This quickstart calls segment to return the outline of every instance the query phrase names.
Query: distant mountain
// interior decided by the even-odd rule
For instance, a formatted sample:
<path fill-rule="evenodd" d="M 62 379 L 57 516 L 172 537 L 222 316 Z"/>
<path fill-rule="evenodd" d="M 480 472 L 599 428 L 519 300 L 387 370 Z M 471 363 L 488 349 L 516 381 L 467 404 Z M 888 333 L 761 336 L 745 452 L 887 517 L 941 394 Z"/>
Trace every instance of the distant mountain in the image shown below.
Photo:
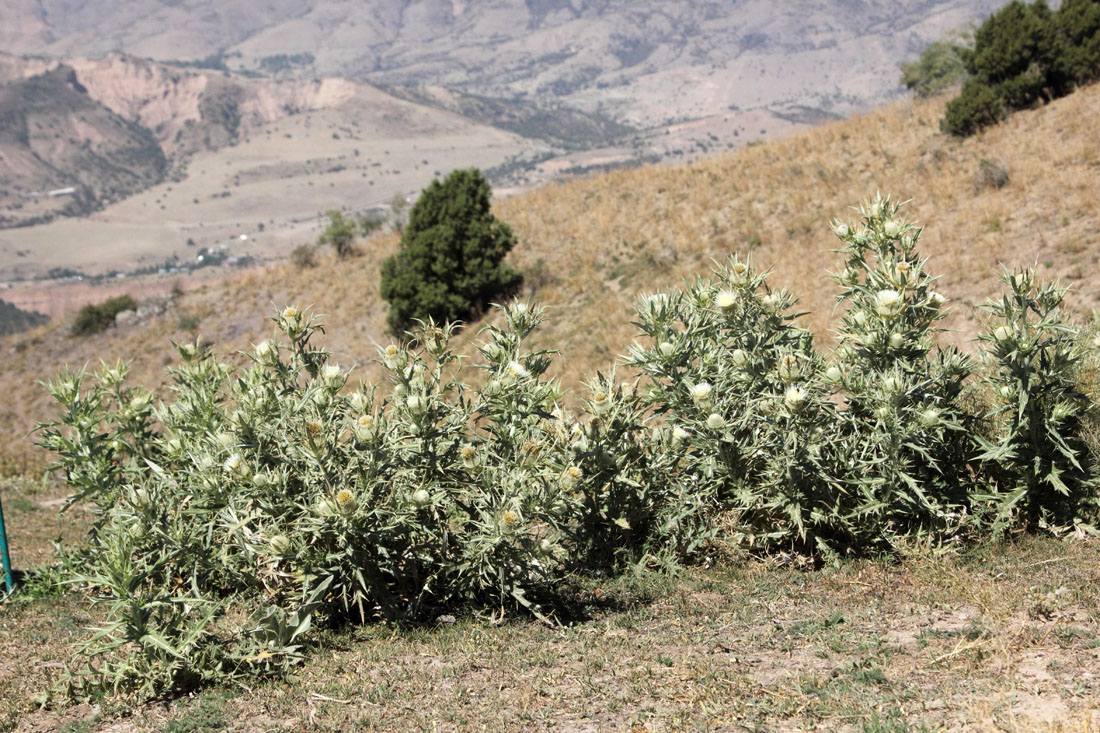
<path fill-rule="evenodd" d="M 604 125 L 609 135 L 621 132 L 615 125 L 643 128 L 722 114 L 730 110 L 803 108 L 841 114 L 870 106 L 898 92 L 898 64 L 949 29 L 985 16 L 1005 0 L 808 0 L 799 2 L 648 0 L 379 0 L 358 3 L 341 0 L 133 0 L 125 3 L 82 0 L 6 0 L 0 7 L 0 50 L 23 54 L 99 55 L 118 50 L 156 59 L 188 59 L 261 73 L 336 74 L 394 87 L 442 87 L 453 93 L 496 100 L 495 105 L 452 100 L 452 108 L 474 107 L 508 121 L 546 118 L 530 106 L 567 107 L 592 119 L 578 127 L 587 134 Z"/>
<path fill-rule="evenodd" d="M 164 153 L 148 129 L 117 114 L 88 95 L 71 67 L 59 66 L 41 74 L 0 86 L 0 227 L 45 220 L 57 214 L 81 214 L 144 189 L 162 180 L 168 167 Z"/>

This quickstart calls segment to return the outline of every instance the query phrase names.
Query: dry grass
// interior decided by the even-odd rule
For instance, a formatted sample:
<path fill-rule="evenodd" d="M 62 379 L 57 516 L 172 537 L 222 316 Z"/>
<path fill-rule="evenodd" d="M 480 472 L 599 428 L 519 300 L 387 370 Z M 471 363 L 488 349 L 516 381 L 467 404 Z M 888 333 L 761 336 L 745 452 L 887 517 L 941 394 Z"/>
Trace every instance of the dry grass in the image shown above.
<path fill-rule="evenodd" d="M 373 625 L 326 631 L 293 680 L 257 682 L 249 689 L 214 689 L 138 705 L 111 699 L 77 705 L 57 698 L 40 710 L 39 703 L 71 654 L 71 643 L 99 621 L 98 610 L 63 595 L 0 604 L 0 730 L 36 731 L 367 730 L 826 730 L 890 732 L 907 730 L 1094 731 L 1100 729 L 1100 543 L 1027 538 L 1012 543 L 974 548 L 957 557 L 917 551 L 898 562 L 854 562 L 814 571 L 749 560 L 686 571 L 678 578 L 644 572 L 616 580 L 587 580 L 563 591 L 572 599 L 573 621 L 557 628 L 521 619 L 498 625 L 470 617 L 423 629 Z M 21 538 L 12 550 L 32 553 L 46 544 L 46 530 Z M 39 501 L 39 488 L 9 485 L 5 496 Z"/>
<path fill-rule="evenodd" d="M 497 213 L 512 224 L 521 242 L 511 257 L 520 269 L 535 275 L 531 296 L 551 307 L 549 325 L 536 339 L 536 346 L 560 349 L 565 357 L 558 372 L 568 388 L 577 386 L 583 375 L 611 366 L 633 336 L 629 305 L 638 293 L 666 287 L 709 270 L 711 260 L 749 252 L 758 265 L 773 268 L 772 284 L 802 295 L 809 325 L 827 345 L 831 340 L 833 289 L 823 273 L 837 264 L 827 222 L 834 217 L 853 219 L 851 206 L 878 191 L 911 201 L 906 214 L 927 227 L 923 249 L 954 307 L 946 340 L 964 343 L 975 333 L 975 306 L 997 291 L 998 266 L 1037 264 L 1041 275 L 1071 285 L 1070 303 L 1086 312 L 1100 299 L 1100 279 L 1094 277 L 1100 239 L 1100 201 L 1093 190 L 1100 170 L 1100 149 L 1092 129 L 1100 99 L 1099 85 L 1035 111 L 1015 114 L 1005 123 L 973 139 L 958 141 L 937 132 L 944 100 L 900 104 L 794 136 L 685 166 L 640 168 L 547 187 L 498 202 Z M 378 263 L 397 246 L 395 236 L 383 236 L 363 245 L 364 255 L 347 261 L 322 258 L 320 266 L 300 272 L 285 264 L 236 275 L 182 297 L 174 310 L 148 324 L 117 329 L 90 341 L 71 340 L 64 325 L 0 342 L 6 368 L 0 378 L 0 419 L 11 428 L 0 453 L 24 466 L 28 452 L 27 431 L 53 409 L 36 383 L 64 364 L 78 365 L 121 357 L 132 362 L 137 380 L 157 385 L 173 355 L 169 339 L 187 337 L 176 328 L 180 315 L 198 316 L 200 333 L 228 355 L 264 337 L 270 330 L 264 319 L 283 303 L 311 304 L 328 316 L 328 345 L 341 365 L 358 365 L 357 377 L 376 380 L 374 343 L 384 343 L 384 304 L 378 296 Z M 1001 161 L 1010 172 L 1004 188 L 977 188 L 974 181 L 983 159 Z"/>

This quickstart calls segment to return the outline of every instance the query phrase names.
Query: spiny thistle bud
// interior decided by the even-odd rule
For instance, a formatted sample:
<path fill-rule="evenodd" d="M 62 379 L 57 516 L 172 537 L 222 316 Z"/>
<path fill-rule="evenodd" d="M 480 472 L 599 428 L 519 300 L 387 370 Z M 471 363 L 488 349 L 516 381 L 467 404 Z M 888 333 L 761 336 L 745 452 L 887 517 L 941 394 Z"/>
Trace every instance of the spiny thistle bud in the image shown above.
<path fill-rule="evenodd" d="M 895 350 L 901 349 L 905 344 L 905 340 L 902 334 L 894 332 L 890 334 L 889 341 L 890 347 Z"/>
<path fill-rule="evenodd" d="M 837 221 L 833 227 L 833 231 L 836 236 L 841 239 L 845 239 L 850 233 L 850 229 L 847 224 Z"/>
<path fill-rule="evenodd" d="M 706 426 L 712 430 L 722 430 L 726 425 L 726 420 L 720 415 L 716 413 L 711 413 L 706 420 Z"/>
<path fill-rule="evenodd" d="M 591 401 L 591 406 L 593 414 L 602 414 L 606 412 L 610 409 L 612 403 L 609 394 L 600 390 L 594 394 Z"/>
<path fill-rule="evenodd" d="M 354 392 L 347 397 L 348 403 L 352 410 L 358 413 L 362 413 L 369 409 L 370 404 L 366 396 L 360 392 Z"/>
<path fill-rule="evenodd" d="M 884 390 L 889 394 L 896 394 L 902 391 L 904 386 L 903 380 L 898 375 L 887 375 L 882 382 Z"/>
<path fill-rule="evenodd" d="M 875 298 L 875 304 L 877 313 L 881 316 L 888 318 L 897 315 L 900 310 L 903 303 L 901 296 L 897 291 L 890 289 L 886 289 L 877 292 Z"/>
<path fill-rule="evenodd" d="M 928 302 L 932 307 L 937 308 L 941 307 L 945 303 L 946 299 L 942 294 L 934 291 L 928 293 Z"/>
<path fill-rule="evenodd" d="M 674 447 L 678 447 L 690 439 L 690 434 L 684 427 L 677 425 L 671 429 L 671 442 Z"/>
<path fill-rule="evenodd" d="M 828 383 L 835 385 L 839 385 L 843 383 L 844 377 L 844 373 L 842 369 L 835 365 L 831 365 L 825 372 L 825 378 Z"/>
<path fill-rule="evenodd" d="M 547 537 L 540 540 L 538 547 L 538 553 L 544 557 L 550 557 L 554 554 L 555 548 L 554 544 Z"/>
<path fill-rule="evenodd" d="M 430 505 L 432 500 L 429 492 L 422 488 L 413 492 L 411 496 L 412 503 L 419 509 L 423 509 Z"/>
<path fill-rule="evenodd" d="M 751 273 L 747 264 L 740 262 L 735 262 L 730 269 L 733 283 L 740 286 L 746 284 Z"/>
<path fill-rule="evenodd" d="M 408 397 L 406 401 L 406 406 L 411 415 L 419 415 L 426 411 L 428 405 L 428 401 L 424 396 L 417 394 L 413 394 Z"/>
<path fill-rule="evenodd" d="M 1001 325 L 994 330 L 993 335 L 995 340 L 1001 343 L 1007 343 L 1013 341 L 1015 336 L 1013 329 L 1005 325 Z"/>
<path fill-rule="evenodd" d="M 794 380 L 798 376 L 799 366 L 797 358 L 790 354 L 786 354 L 779 358 L 778 369 L 778 373 L 781 380 L 788 383 Z"/>
<path fill-rule="evenodd" d="M 791 411 L 796 413 L 801 411 L 805 405 L 806 400 L 808 396 L 806 390 L 799 386 L 791 386 L 784 392 L 784 404 Z"/>
<path fill-rule="evenodd" d="M 886 236 L 891 239 L 897 238 L 901 232 L 902 228 L 901 224 L 894 220 L 887 220 L 883 226 L 883 231 Z"/>
<path fill-rule="evenodd" d="M 1051 413 L 1052 419 L 1057 422 L 1061 422 L 1072 416 L 1075 412 L 1074 406 L 1072 404 L 1065 402 L 1059 402 L 1053 409 Z"/>
<path fill-rule="evenodd" d="M 191 343 L 185 343 L 177 345 L 178 351 L 185 362 L 190 362 L 197 356 L 198 350 L 195 344 Z"/>
<path fill-rule="evenodd" d="M 766 313 L 774 314 L 778 312 L 782 305 L 782 297 L 777 293 L 770 293 L 761 298 L 761 304 Z"/>
<path fill-rule="evenodd" d="M 856 311 L 852 316 L 852 320 L 857 327 L 861 328 L 865 327 L 867 322 L 867 318 L 866 314 L 862 311 Z"/>
<path fill-rule="evenodd" d="M 279 534 L 272 537 L 267 541 L 272 554 L 278 557 L 286 556 L 291 547 L 291 542 L 287 536 Z"/>
<path fill-rule="evenodd" d="M 667 341 L 663 341 L 658 344 L 657 350 L 660 355 L 665 358 L 671 358 L 676 355 L 677 351 L 675 345 Z"/>
<path fill-rule="evenodd" d="M 500 517 L 499 527 L 502 532 L 506 534 L 511 533 L 517 526 L 519 524 L 520 518 L 519 514 L 513 510 L 505 510 Z"/>
<path fill-rule="evenodd" d="M 933 428 L 939 425 L 941 420 L 941 414 L 939 410 L 935 408 L 927 408 L 920 415 L 920 424 L 926 428 Z"/>
<path fill-rule="evenodd" d="M 749 363 L 749 357 L 746 351 L 739 348 L 733 350 L 730 354 L 731 361 L 736 368 L 743 368 Z"/>
<path fill-rule="evenodd" d="M 274 363 L 277 357 L 277 347 L 269 340 L 264 340 L 254 348 L 256 357 L 261 363 L 268 364 Z"/>

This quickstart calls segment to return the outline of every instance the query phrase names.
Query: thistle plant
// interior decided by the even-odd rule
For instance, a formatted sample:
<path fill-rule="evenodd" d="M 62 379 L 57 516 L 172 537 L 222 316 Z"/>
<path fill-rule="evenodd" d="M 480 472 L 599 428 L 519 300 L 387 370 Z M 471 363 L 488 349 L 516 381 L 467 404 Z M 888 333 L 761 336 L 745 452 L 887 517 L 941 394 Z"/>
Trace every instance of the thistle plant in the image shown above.
<path fill-rule="evenodd" d="M 1100 502 L 1093 458 L 1083 441 L 1083 421 L 1090 406 L 1089 397 L 1080 390 L 1079 371 L 1084 358 L 1078 329 L 1067 321 L 1063 312 L 1064 288 L 1038 282 L 1032 270 L 1006 271 L 1001 275 L 1007 289 L 1000 299 L 984 306 L 991 317 L 988 329 L 978 337 L 987 371 L 984 379 L 993 401 L 987 417 L 994 423 L 992 436 L 977 438 L 983 451 L 979 457 L 991 475 L 993 490 L 975 497 L 976 501 L 989 503 L 995 510 L 994 532 L 1003 531 L 1016 516 L 1028 528 L 1062 529 L 1069 526 L 1091 531 Z"/>
<path fill-rule="evenodd" d="M 966 504 L 967 486 L 963 476 L 969 455 L 965 413 L 958 403 L 964 382 L 973 370 L 969 359 L 955 350 L 935 347 L 936 324 L 944 317 L 944 297 L 934 289 L 935 282 L 917 248 L 921 230 L 900 217 L 900 204 L 878 197 L 860 208 L 861 223 L 857 228 L 836 221 L 833 230 L 844 245 L 845 270 L 832 276 L 840 287 L 837 303 L 848 306 L 842 320 L 834 363 L 826 370 L 826 377 L 844 400 L 842 415 L 847 436 L 849 511 L 858 518 L 861 530 L 857 545 L 891 544 L 891 536 L 926 531 L 942 534 L 956 524 Z"/>

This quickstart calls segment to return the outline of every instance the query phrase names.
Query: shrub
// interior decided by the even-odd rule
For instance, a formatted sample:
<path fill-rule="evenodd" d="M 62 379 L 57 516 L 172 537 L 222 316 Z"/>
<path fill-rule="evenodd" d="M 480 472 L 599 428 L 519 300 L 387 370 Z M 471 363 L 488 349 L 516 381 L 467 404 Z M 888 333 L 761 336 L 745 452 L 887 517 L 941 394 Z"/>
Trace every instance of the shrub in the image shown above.
<path fill-rule="evenodd" d="M 359 218 L 357 223 L 360 234 L 365 237 L 370 237 L 384 225 L 386 220 L 381 214 L 375 212 L 363 215 Z"/>
<path fill-rule="evenodd" d="M 980 191 L 990 189 L 1001 189 L 1010 182 L 1010 173 L 1006 164 L 1002 161 L 986 159 L 980 159 L 978 171 L 973 175 L 973 183 L 975 190 Z"/>
<path fill-rule="evenodd" d="M 331 245 L 340 259 L 351 255 L 354 251 L 353 243 L 357 229 L 357 222 L 347 218 L 338 209 L 332 209 L 324 212 L 329 219 L 329 223 L 317 240 L 318 245 Z"/>
<path fill-rule="evenodd" d="M 969 76 L 965 61 L 971 50 L 972 38 L 965 38 L 958 41 L 950 40 L 936 41 L 923 51 L 918 61 L 903 63 L 901 67 L 902 73 L 901 84 L 921 97 L 930 97 L 939 94 L 956 85 L 963 83 Z"/>
<path fill-rule="evenodd" d="M 138 304 L 130 295 L 126 294 L 111 298 L 99 304 L 89 304 L 84 306 L 78 311 L 71 328 L 71 335 L 76 336 L 88 336 L 103 332 L 114 324 L 117 314 L 126 310 L 137 310 Z"/>
<path fill-rule="evenodd" d="M 1061 59 L 1061 71 L 1072 83 L 1081 84 L 1097 80 L 1100 76 L 1100 3 L 1096 0 L 1063 0 L 1056 17 L 1057 28 L 1064 41 Z"/>
<path fill-rule="evenodd" d="M 965 83 L 959 96 L 948 103 L 944 117 L 941 121 L 941 129 L 945 132 L 958 136 L 967 136 L 975 133 L 1002 120 L 1006 114 L 1004 104 L 995 92 L 987 85 L 976 79 L 970 79 Z"/>
<path fill-rule="evenodd" d="M 513 301 L 480 333 L 477 388 L 449 344 L 456 325 L 424 321 L 408 341 L 379 350 L 389 385 L 348 387 L 348 375 L 314 344 L 321 324 L 291 306 L 275 316 L 276 336 L 256 346 L 241 369 L 220 361 L 196 342 L 178 346 L 183 361 L 163 397 L 127 384 L 121 363 L 94 374 L 64 372 L 47 385 L 63 414 L 39 429 L 76 501 L 92 502 L 96 519 L 81 549 L 67 555 L 67 578 L 107 605 L 107 621 L 80 649 L 68 679 L 74 691 L 115 690 L 148 695 L 252 676 L 284 673 L 303 657 L 318 625 L 346 620 L 423 621 L 444 610 L 522 610 L 549 619 L 560 582 L 571 573 L 617 573 L 643 562 L 672 564 L 698 556 L 716 539 L 767 553 L 801 553 L 819 559 L 893 551 L 913 539 L 938 545 L 1010 529 L 1090 532 L 1100 508 L 1093 430 L 1097 409 L 1080 386 L 1100 369 L 1100 357 L 1061 313 L 1062 289 L 1036 283 L 1031 273 L 1006 274 L 1007 294 L 988 308 L 995 318 L 982 337 L 982 363 L 933 343 L 945 304 L 917 248 L 921 232 L 886 198 L 863 205 L 859 224 L 834 223 L 844 267 L 834 276 L 843 313 L 838 349 L 825 356 L 798 325 L 793 294 L 768 289 L 767 274 L 736 258 L 683 289 L 644 297 L 637 305 L 639 338 L 625 359 L 640 381 L 621 381 L 613 371 L 590 378 L 580 410 L 566 410 L 558 383 L 546 378 L 555 354 L 525 346 L 544 316 L 542 309 Z"/>
<path fill-rule="evenodd" d="M 442 183 L 434 181 L 425 189 L 411 211 L 398 253 L 383 262 L 381 270 L 381 294 L 390 304 L 388 323 L 393 334 L 402 335 L 419 319 L 431 318 L 438 322 L 467 320 L 481 313 L 492 299 L 515 290 L 522 281 L 522 276 L 502 260 L 517 242 L 510 227 L 493 216 L 490 210 L 490 187 L 478 169 L 453 171 Z"/>
<path fill-rule="evenodd" d="M 290 259 L 293 265 L 299 269 L 306 269 L 316 266 L 316 251 L 313 245 L 304 244 L 297 247 L 291 252 Z"/>

